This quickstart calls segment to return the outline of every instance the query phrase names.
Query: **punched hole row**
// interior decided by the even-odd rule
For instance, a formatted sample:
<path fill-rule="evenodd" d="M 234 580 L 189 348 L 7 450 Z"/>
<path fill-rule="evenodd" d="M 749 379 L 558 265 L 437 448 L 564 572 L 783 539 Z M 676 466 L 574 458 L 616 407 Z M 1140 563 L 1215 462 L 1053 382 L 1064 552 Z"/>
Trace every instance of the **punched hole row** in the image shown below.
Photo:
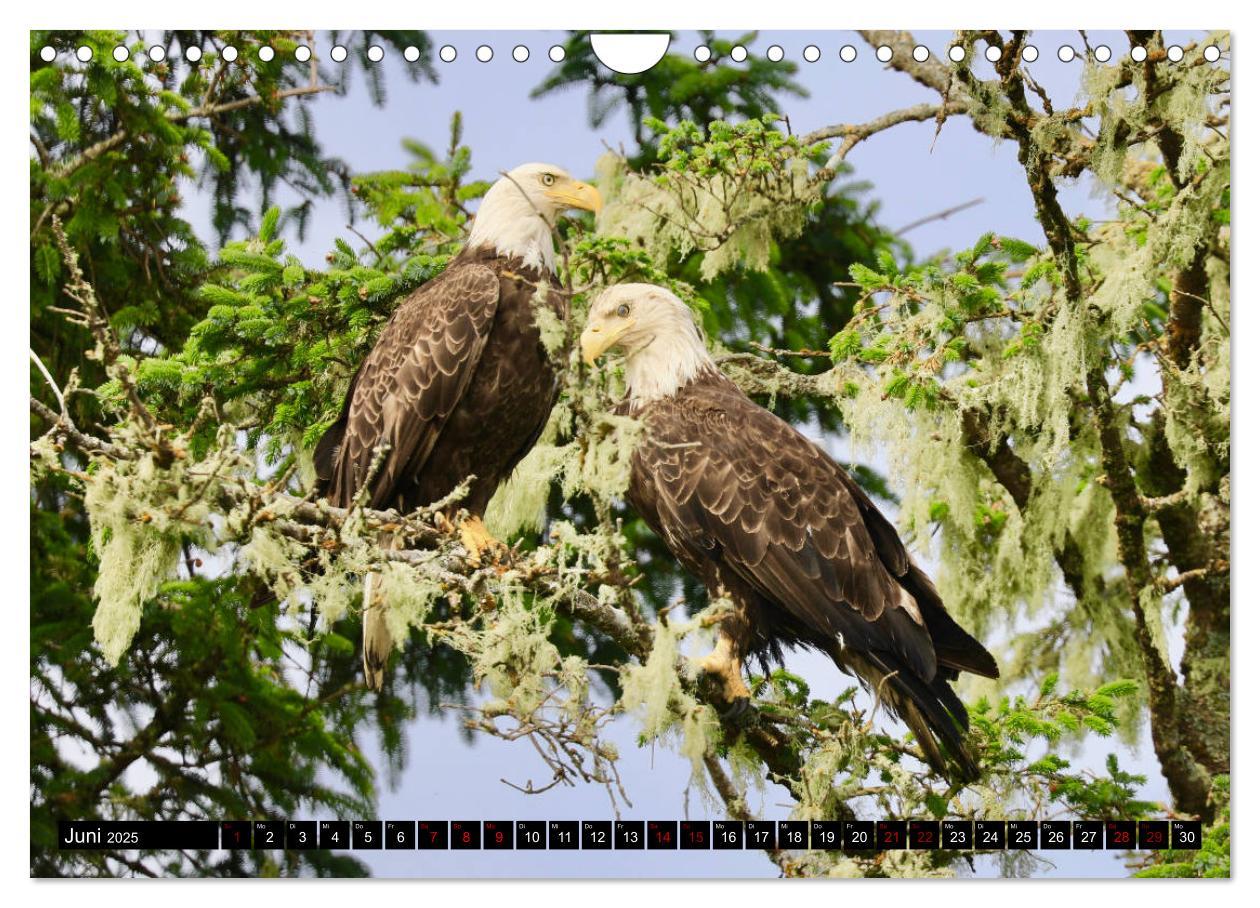
<path fill-rule="evenodd" d="M 1108 45 L 1100 45 L 1085 51 L 1063 44 L 1057 49 L 1056 57 L 1064 63 L 1085 59 L 1088 52 L 1099 63 L 1109 62 L 1114 54 Z M 154 44 L 141 54 L 153 62 L 162 62 L 168 57 L 164 46 Z M 438 57 L 445 64 L 458 60 L 458 49 L 447 43 L 439 48 Z M 717 57 L 707 45 L 698 45 L 692 55 L 699 63 L 708 63 Z M 824 54 L 818 46 L 811 44 L 802 49 L 801 56 L 808 63 L 818 62 Z M 475 49 L 474 56 L 480 62 L 487 63 L 494 59 L 494 48 L 483 43 Z M 839 48 L 838 55 L 842 62 L 853 62 L 859 58 L 858 48 L 847 44 Z M 783 47 L 776 44 L 766 48 L 765 58 L 773 62 L 782 61 L 788 55 Z M 344 45 L 333 45 L 327 57 L 338 64 L 348 59 L 349 53 Z M 528 61 L 531 53 L 527 45 L 517 44 L 511 50 L 512 60 L 522 63 Z M 894 51 L 889 45 L 879 45 L 873 54 L 880 63 L 892 62 Z M 1180 45 L 1170 45 L 1166 50 L 1166 58 L 1174 64 L 1185 59 L 1185 51 Z M 735 45 L 728 54 L 731 60 L 738 63 L 747 60 L 751 54 L 743 45 Z M 198 63 L 204 55 L 200 47 L 192 46 L 183 49 L 182 56 L 187 62 Z M 914 62 L 924 63 L 931 57 L 931 51 L 924 45 L 916 45 L 911 53 Z M 310 47 L 301 44 L 292 52 L 297 62 L 309 62 L 314 55 Z M 130 49 L 119 44 L 112 51 L 112 58 L 121 64 L 134 56 Z M 385 51 L 380 45 L 372 45 L 366 50 L 369 62 L 378 63 L 384 61 Z M 1221 59 L 1221 51 L 1215 44 L 1201 49 L 1204 60 L 1213 63 Z M 967 52 L 962 45 L 952 45 L 946 53 L 952 62 L 963 62 Z M 547 57 L 554 63 L 562 62 L 566 55 L 564 47 L 555 44 L 547 50 Z M 94 49 L 85 45 L 74 50 L 74 57 L 86 64 L 93 59 Z M 270 62 L 276 58 L 276 49 L 265 45 L 256 50 L 259 61 Z M 1030 63 L 1038 59 L 1040 52 L 1034 44 L 1022 47 L 1021 58 Z M 220 58 L 231 64 L 241 56 L 238 49 L 230 45 L 222 49 Z M 1149 54 L 1144 46 L 1130 48 L 1129 57 L 1136 62 L 1143 62 Z M 50 45 L 40 49 L 40 59 L 49 64 L 57 58 L 57 51 Z M 409 45 L 401 52 L 406 61 L 415 62 L 421 57 L 419 48 Z M 1001 58 L 1001 48 L 991 45 L 984 50 L 984 57 L 992 63 Z"/>

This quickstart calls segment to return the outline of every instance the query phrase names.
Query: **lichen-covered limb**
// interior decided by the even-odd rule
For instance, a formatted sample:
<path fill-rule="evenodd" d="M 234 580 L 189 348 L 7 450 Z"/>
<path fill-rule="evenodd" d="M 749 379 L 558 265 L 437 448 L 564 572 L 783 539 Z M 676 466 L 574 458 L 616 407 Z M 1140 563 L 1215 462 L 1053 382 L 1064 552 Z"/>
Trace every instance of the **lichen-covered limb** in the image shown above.
<path fill-rule="evenodd" d="M 443 708 L 465 713 L 464 727 L 511 742 L 527 740 L 552 774 L 551 780 L 538 786 L 529 778 L 523 785 L 503 777 L 500 781 L 524 794 L 541 794 L 559 785 L 575 786 L 579 782 L 599 784 L 605 788 L 615 815 L 620 816 L 620 805 L 633 806 L 621 780 L 617 762 L 619 756 L 616 747 L 599 739 L 599 734 L 617 713 L 615 705 L 606 707 L 563 700 L 562 692 L 571 690 L 574 672 L 585 673 L 585 667 L 577 657 L 570 657 L 559 672 L 543 672 L 556 685 L 525 714 L 514 713 L 515 723 L 503 726 L 497 722 L 510 711 L 509 705 L 499 698 L 479 706 L 464 704 L 443 704 Z"/>
<path fill-rule="evenodd" d="M 1152 733 L 1155 748 L 1179 808 L 1210 817 L 1211 776 L 1196 760 L 1186 742 L 1195 738 L 1194 729 L 1185 722 L 1191 711 L 1180 709 L 1183 689 L 1155 639 L 1146 599 L 1163 593 L 1152 569 L 1145 528 L 1148 513 L 1136 482 L 1102 359 L 1087 361 L 1084 374 L 1089 406 L 1098 435 L 1104 476 L 1115 510 L 1114 522 L 1153 711 Z M 1037 216 L 1063 276 L 1063 293 L 1072 311 L 1091 322 L 1095 331 L 1105 333 L 1105 314 L 1096 306 L 1087 306 L 1087 295 L 1079 272 L 1076 242 L 1070 222 L 1059 202 L 1050 153 L 1040 144 L 1033 130 L 1021 80 L 1015 77 L 1013 63 L 998 67 L 1002 91 L 1014 114 L 1007 118 L 1009 134 L 1017 141 Z M 1188 187 L 1178 186 L 1182 197 Z"/>
<path fill-rule="evenodd" d="M 990 85 L 976 78 L 966 62 L 955 65 L 948 64 L 931 55 L 924 61 L 914 60 L 913 51 L 918 42 L 910 31 L 866 30 L 858 32 L 872 48 L 886 45 L 894 51 L 888 66 L 905 73 L 922 85 L 940 94 L 945 105 L 962 104 L 971 114 L 972 125 L 978 131 L 1000 138 L 1014 138 L 1013 125 L 1029 130 L 1052 116 L 1048 113 L 1044 119 L 1025 106 L 1019 111 L 1003 111 L 1001 97 Z M 1077 176 L 1088 166 L 1095 142 L 1079 130 L 1062 132 L 1051 172 L 1056 175 Z M 1012 84 L 1009 75 L 1018 64 L 1024 32 L 1015 32 L 1015 38 L 1004 44 L 996 32 L 961 32 L 959 44 L 966 46 L 981 38 L 1001 46 L 1004 52 L 999 61 L 999 73 L 1004 85 Z M 1072 110 L 1053 115 L 1063 122 L 1078 122 L 1088 114 L 1089 110 Z"/>
<path fill-rule="evenodd" d="M 57 310 L 71 322 L 89 330 L 96 343 L 95 349 L 86 355 L 101 361 L 110 377 L 118 381 L 126 396 L 132 416 L 144 429 L 152 446 L 161 460 L 167 462 L 180 454 L 171 445 L 162 426 L 143 401 L 130 370 L 119 361 L 122 349 L 92 286 L 85 278 L 79 264 L 78 254 L 70 245 L 59 217 L 52 217 L 52 229 L 59 251 L 68 271 L 65 293 L 78 305 L 79 309 Z"/>
<path fill-rule="evenodd" d="M 75 446 L 86 452 L 97 453 L 118 460 L 128 455 L 123 449 L 108 442 L 83 432 L 78 429 L 68 420 L 61 417 L 36 398 L 30 397 L 30 410 L 36 413 L 50 425 L 49 433 L 71 441 Z"/>

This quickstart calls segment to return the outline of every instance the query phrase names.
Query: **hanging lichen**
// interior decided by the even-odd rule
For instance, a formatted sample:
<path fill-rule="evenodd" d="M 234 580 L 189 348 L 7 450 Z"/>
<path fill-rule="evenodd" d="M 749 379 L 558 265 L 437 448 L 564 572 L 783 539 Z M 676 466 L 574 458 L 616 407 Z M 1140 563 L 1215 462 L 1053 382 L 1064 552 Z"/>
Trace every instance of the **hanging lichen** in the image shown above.
<path fill-rule="evenodd" d="M 643 665 L 626 665 L 622 671 L 622 695 L 618 703 L 621 709 L 635 716 L 640 725 L 640 743 L 673 738 L 679 753 L 691 762 L 694 781 L 703 792 L 704 757 L 711 751 L 719 732 L 717 717 L 712 707 L 701 703 L 683 687 L 679 669 L 685 663 L 680 660 L 680 641 L 703 625 L 705 612 L 691 620 L 682 622 L 661 621 L 656 624 L 651 653 Z"/>
<path fill-rule="evenodd" d="M 90 521 L 92 545 L 100 562 L 94 592 L 99 603 L 92 622 L 96 639 L 109 661 L 116 664 L 138 630 L 144 605 L 156 595 L 162 583 L 174 576 L 183 541 L 213 550 L 218 544 L 210 522 L 216 486 L 227 476 L 241 469 L 244 459 L 231 443 L 231 429 L 220 431 L 219 446 L 202 462 L 172 456 L 168 464 L 158 465 L 155 454 L 148 453 L 135 460 L 100 463 L 84 481 L 84 504 Z M 120 438 L 133 438 L 135 430 L 125 427 L 119 430 Z"/>
<path fill-rule="evenodd" d="M 102 564 L 93 590 L 99 602 L 92 621 L 96 640 L 110 664 L 116 665 L 139 628 L 144 603 L 156 595 L 161 584 L 173 574 L 180 551 L 178 542 L 162 535 L 123 523 L 107 524 L 94 522 L 94 546 Z"/>
<path fill-rule="evenodd" d="M 267 583 L 281 605 L 293 603 L 292 595 L 304 586 L 300 573 L 295 567 L 305 550 L 299 544 L 263 526 L 256 526 L 251 532 L 250 541 L 241 548 L 240 557 L 248 568 Z"/>
<path fill-rule="evenodd" d="M 519 533 L 542 531 L 546 516 L 546 507 L 552 487 L 558 476 L 566 474 L 568 461 L 577 453 L 572 445 L 559 446 L 539 441 L 517 466 L 507 481 L 502 484 L 491 499 L 484 518 L 488 529 L 499 538 L 508 539 Z"/>
<path fill-rule="evenodd" d="M 375 594 L 380 597 L 387 627 L 393 640 L 399 643 L 405 641 L 413 628 L 422 628 L 435 601 L 446 592 L 443 585 L 412 565 L 394 561 L 384 565 L 374 572 L 375 584 Z"/>
<path fill-rule="evenodd" d="M 623 237 L 642 245 L 659 265 L 697 250 L 703 253 L 700 269 L 701 279 L 707 281 L 732 268 L 766 269 L 775 238 L 796 236 L 803 229 L 809 204 L 818 198 L 820 184 L 811 177 L 807 149 L 794 137 L 777 131 L 772 117 L 736 123 L 711 122 L 705 135 L 696 124 L 685 121 L 672 129 L 659 122 L 650 123 L 661 135 L 659 150 L 668 171 L 655 180 L 630 171 L 621 157 L 607 153 L 596 164 L 597 179 L 608 201 L 600 220 L 600 232 Z"/>

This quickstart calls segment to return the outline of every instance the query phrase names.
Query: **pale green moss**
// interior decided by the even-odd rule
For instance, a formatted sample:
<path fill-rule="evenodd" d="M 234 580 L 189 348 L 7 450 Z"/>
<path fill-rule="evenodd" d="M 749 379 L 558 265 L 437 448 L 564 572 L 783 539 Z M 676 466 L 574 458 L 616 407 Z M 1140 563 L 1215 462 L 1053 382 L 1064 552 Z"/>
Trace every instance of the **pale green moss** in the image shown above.
<path fill-rule="evenodd" d="M 540 442 L 533 447 L 491 499 L 484 518 L 487 527 L 497 538 L 508 539 L 523 531 L 540 532 L 545 522 L 546 508 L 553 482 L 566 471 L 567 466 L 577 453 L 573 445 L 559 446 Z"/>
<path fill-rule="evenodd" d="M 597 163 L 597 178 L 607 200 L 599 221 L 599 232 L 640 242 L 658 264 L 665 265 L 698 250 L 703 253 L 700 269 L 701 279 L 707 281 L 735 267 L 765 270 L 776 238 L 796 236 L 805 226 L 807 205 L 818 197 L 818 185 L 811 181 L 807 162 L 799 158 L 768 174 L 756 193 L 741 188 L 724 175 L 694 178 L 699 184 L 696 190 L 672 181 L 663 184 L 629 171 L 622 159 L 608 152 Z"/>
<path fill-rule="evenodd" d="M 117 665 L 139 628 L 144 603 L 155 596 L 162 583 L 174 574 L 180 552 L 177 540 L 124 523 L 100 528 L 94 543 L 100 559 L 100 566 L 94 588 L 98 603 L 92 623 L 96 640 L 111 665 Z"/>
<path fill-rule="evenodd" d="M 407 638 L 412 628 L 422 627 L 429 614 L 433 604 L 444 592 L 443 586 L 420 570 L 408 564 L 393 561 L 387 563 L 374 573 L 376 595 L 380 596 L 384 609 L 385 621 L 393 640 L 399 645 Z"/>
<path fill-rule="evenodd" d="M 281 604 L 294 604 L 293 593 L 304 586 L 300 572 L 297 568 L 305 551 L 303 546 L 264 526 L 255 526 L 251 533 L 249 542 L 240 549 L 240 556 L 245 566 L 266 582 Z"/>
<path fill-rule="evenodd" d="M 185 458 L 174 458 L 168 466 L 160 468 L 150 454 L 133 461 L 99 462 L 84 483 L 84 505 L 90 521 L 92 546 L 100 562 L 94 589 L 98 604 L 93 623 L 96 638 L 110 662 L 116 664 L 138 630 L 144 603 L 156 595 L 162 583 L 175 575 L 183 540 L 212 551 L 220 545 L 210 523 L 215 486 L 220 478 L 240 469 L 246 461 L 233 446 L 230 427 L 220 432 L 219 445 L 204 461 L 192 462 Z M 134 440 L 134 429 L 124 426 L 117 432 L 122 444 Z"/>
<path fill-rule="evenodd" d="M 478 682 L 486 684 L 492 696 L 504 700 L 517 716 L 526 716 L 541 706 L 551 687 L 543 675 L 556 672 L 560 663 L 559 653 L 548 637 L 554 614 L 549 609 L 517 590 L 507 588 L 502 591 L 492 617 L 481 630 L 466 624 L 459 625 L 448 638 L 450 643 L 471 657 L 474 677 Z"/>

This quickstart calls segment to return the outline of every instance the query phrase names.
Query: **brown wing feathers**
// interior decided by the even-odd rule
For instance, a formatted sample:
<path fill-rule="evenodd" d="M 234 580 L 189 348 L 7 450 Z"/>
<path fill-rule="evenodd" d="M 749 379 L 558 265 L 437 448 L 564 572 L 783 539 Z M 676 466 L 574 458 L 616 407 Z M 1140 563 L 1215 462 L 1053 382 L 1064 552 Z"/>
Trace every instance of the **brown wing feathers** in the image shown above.
<path fill-rule="evenodd" d="M 944 773 L 947 753 L 963 779 L 974 778 L 976 766 L 961 737 L 968 714 L 948 684 L 962 669 L 995 678 L 998 670 L 990 654 L 948 616 L 929 578 L 912 563 L 898 534 L 852 478 L 819 448 L 777 417 L 750 401 L 730 381 L 715 375 L 699 379 L 672 397 L 653 403 L 644 414 L 650 431 L 637 453 L 639 481 L 653 485 L 631 496 L 653 505 L 656 521 L 671 548 L 688 563 L 716 562 L 719 577 L 747 585 L 748 597 L 770 612 L 768 638 L 753 643 L 774 650 L 780 642 L 809 644 L 829 653 L 841 667 L 863 679 L 915 732 L 930 763 Z"/>
<path fill-rule="evenodd" d="M 342 507 L 349 505 L 369 472 L 375 450 L 381 442 L 389 443 L 389 451 L 372 481 L 368 507 L 393 507 L 404 483 L 417 475 L 433 448 L 444 421 L 459 402 L 475 370 L 491 326 L 499 296 L 499 279 L 491 268 L 477 264 L 456 264 L 447 272 L 417 290 L 392 316 L 352 383 L 341 418 L 322 438 L 314 453 L 318 475 L 326 482 L 329 501 Z"/>

